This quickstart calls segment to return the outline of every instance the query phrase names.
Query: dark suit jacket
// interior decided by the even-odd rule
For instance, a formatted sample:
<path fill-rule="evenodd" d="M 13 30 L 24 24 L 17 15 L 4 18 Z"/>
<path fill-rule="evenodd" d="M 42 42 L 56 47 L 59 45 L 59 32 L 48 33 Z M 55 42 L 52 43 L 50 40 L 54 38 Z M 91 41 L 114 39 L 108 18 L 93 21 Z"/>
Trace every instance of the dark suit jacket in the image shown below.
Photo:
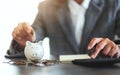
<path fill-rule="evenodd" d="M 45 0 L 45 1 L 39 4 L 38 10 L 39 10 L 34 22 L 32 26 L 34 29 L 36 33 L 37 37 L 37 41 L 41 40 L 45 37 L 49 37 L 50 41 L 50 46 L 51 54 L 55 55 L 57 57 L 61 54 L 81 54 L 88 53 L 87 48 L 87 46 L 90 41 L 93 37 L 101 37 L 108 38 L 112 40 L 114 40 L 114 36 L 116 35 L 120 36 L 120 0 L 91 0 L 89 7 L 87 10 L 85 17 L 85 23 L 82 35 L 82 38 L 80 46 L 77 46 L 74 35 L 74 29 L 72 29 L 73 27 L 71 17 L 67 3 L 67 0 Z M 18 49 L 20 48 L 18 44 L 13 40 L 9 50 L 8 51 L 9 54 L 13 55 L 17 53 L 16 47 Z"/>

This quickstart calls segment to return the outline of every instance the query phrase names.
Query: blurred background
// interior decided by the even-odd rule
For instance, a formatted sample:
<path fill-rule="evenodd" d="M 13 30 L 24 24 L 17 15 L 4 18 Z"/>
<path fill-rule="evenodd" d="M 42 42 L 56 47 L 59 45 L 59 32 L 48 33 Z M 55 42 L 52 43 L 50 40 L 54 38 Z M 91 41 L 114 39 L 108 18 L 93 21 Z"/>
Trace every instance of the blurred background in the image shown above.
<path fill-rule="evenodd" d="M 16 27 L 18 24 L 18 23 L 23 22 L 29 22 L 27 23 L 32 24 L 36 15 L 38 10 L 37 9 L 39 2 L 44 1 L 42 0 L 0 0 L 0 59 L 3 59 L 4 55 L 6 52 L 6 51 L 9 47 L 12 37 L 12 35 L 11 34 L 15 26 Z M 48 45 L 47 41 L 48 42 L 49 41 L 47 38 L 45 42 L 46 43 L 45 45 L 47 49 L 45 49 L 46 51 L 48 48 L 47 44 Z M 46 57 L 47 59 L 47 56 Z"/>

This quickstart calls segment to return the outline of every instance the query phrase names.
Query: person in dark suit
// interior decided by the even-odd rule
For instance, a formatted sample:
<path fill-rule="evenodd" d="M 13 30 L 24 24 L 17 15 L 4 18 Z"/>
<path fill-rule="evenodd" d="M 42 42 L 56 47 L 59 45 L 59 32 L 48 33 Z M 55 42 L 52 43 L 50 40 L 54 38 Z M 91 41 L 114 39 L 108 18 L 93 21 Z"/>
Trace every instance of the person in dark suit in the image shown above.
<path fill-rule="evenodd" d="M 28 23 L 22 22 L 24 23 L 19 23 L 17 27 L 14 29 L 12 33 L 13 39 L 9 49 L 7 52 L 9 55 L 13 55 L 15 56 L 20 55 L 22 58 L 23 51 L 25 46 L 25 42 L 28 40 L 33 42 L 42 40 L 46 37 L 49 37 L 50 41 L 50 53 L 56 57 L 57 58 L 62 54 L 84 54 L 89 53 L 90 50 L 94 47 L 95 47 L 95 49 L 93 53 L 91 54 L 91 58 L 96 58 L 96 57 L 100 52 L 105 55 L 108 56 L 112 57 L 116 55 L 117 53 L 117 57 L 119 57 L 120 49 L 119 42 L 114 42 L 115 40 L 115 36 L 120 37 L 120 0 L 90 0 L 87 5 L 89 6 L 85 9 L 81 8 L 80 9 L 84 12 L 80 13 L 84 15 L 83 16 L 78 14 L 79 16 L 77 20 L 76 21 L 76 17 L 73 18 L 74 15 L 72 15 L 74 10 L 73 9 L 77 10 L 76 9 L 78 8 L 71 8 L 74 6 L 69 5 L 69 1 L 72 1 L 70 0 L 46 0 L 39 4 L 38 11 L 38 13 L 33 24 L 31 27 Z M 76 2 L 79 6 L 80 5 L 85 1 L 88 1 L 86 0 L 71 0 L 74 1 L 74 2 L 70 4 L 74 4 Z M 78 33 L 75 33 L 75 30 L 80 27 L 76 27 L 77 23 L 81 25 L 83 25 Z M 79 38 L 76 38 L 77 35 L 79 35 L 79 33 L 81 34 Z"/>

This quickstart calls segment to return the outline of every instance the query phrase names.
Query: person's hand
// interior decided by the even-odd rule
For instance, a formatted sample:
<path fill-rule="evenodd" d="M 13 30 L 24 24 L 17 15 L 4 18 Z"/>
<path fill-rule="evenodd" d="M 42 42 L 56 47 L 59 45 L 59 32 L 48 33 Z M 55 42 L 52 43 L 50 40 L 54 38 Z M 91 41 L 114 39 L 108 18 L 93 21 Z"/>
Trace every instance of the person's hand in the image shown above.
<path fill-rule="evenodd" d="M 90 42 L 88 46 L 88 50 L 91 50 L 94 46 L 95 48 L 95 49 L 91 55 L 91 58 L 94 58 L 92 59 L 96 58 L 96 57 L 100 52 L 107 56 L 114 57 L 114 55 L 117 59 L 120 55 L 120 47 L 117 45 L 112 41 L 107 38 L 93 38 Z"/>
<path fill-rule="evenodd" d="M 27 23 L 23 22 L 24 23 L 19 23 L 17 27 L 15 27 L 12 33 L 13 39 L 22 46 L 25 47 L 26 40 L 27 42 L 28 40 L 31 41 L 35 41 L 36 39 L 35 33 L 32 27 Z"/>

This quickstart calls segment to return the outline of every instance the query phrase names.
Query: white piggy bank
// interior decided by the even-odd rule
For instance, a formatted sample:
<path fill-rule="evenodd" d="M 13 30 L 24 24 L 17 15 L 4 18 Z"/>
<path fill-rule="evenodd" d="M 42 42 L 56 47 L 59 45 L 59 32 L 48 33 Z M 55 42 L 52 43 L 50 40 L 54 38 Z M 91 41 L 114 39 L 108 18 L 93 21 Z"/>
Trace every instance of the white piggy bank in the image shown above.
<path fill-rule="evenodd" d="M 42 41 L 36 42 L 38 43 L 33 43 L 29 41 L 26 42 L 26 46 L 24 52 L 24 53 L 26 57 L 29 62 L 34 62 L 32 61 L 37 62 L 39 62 L 42 58 L 44 54 L 44 49 L 43 48 Z"/>

